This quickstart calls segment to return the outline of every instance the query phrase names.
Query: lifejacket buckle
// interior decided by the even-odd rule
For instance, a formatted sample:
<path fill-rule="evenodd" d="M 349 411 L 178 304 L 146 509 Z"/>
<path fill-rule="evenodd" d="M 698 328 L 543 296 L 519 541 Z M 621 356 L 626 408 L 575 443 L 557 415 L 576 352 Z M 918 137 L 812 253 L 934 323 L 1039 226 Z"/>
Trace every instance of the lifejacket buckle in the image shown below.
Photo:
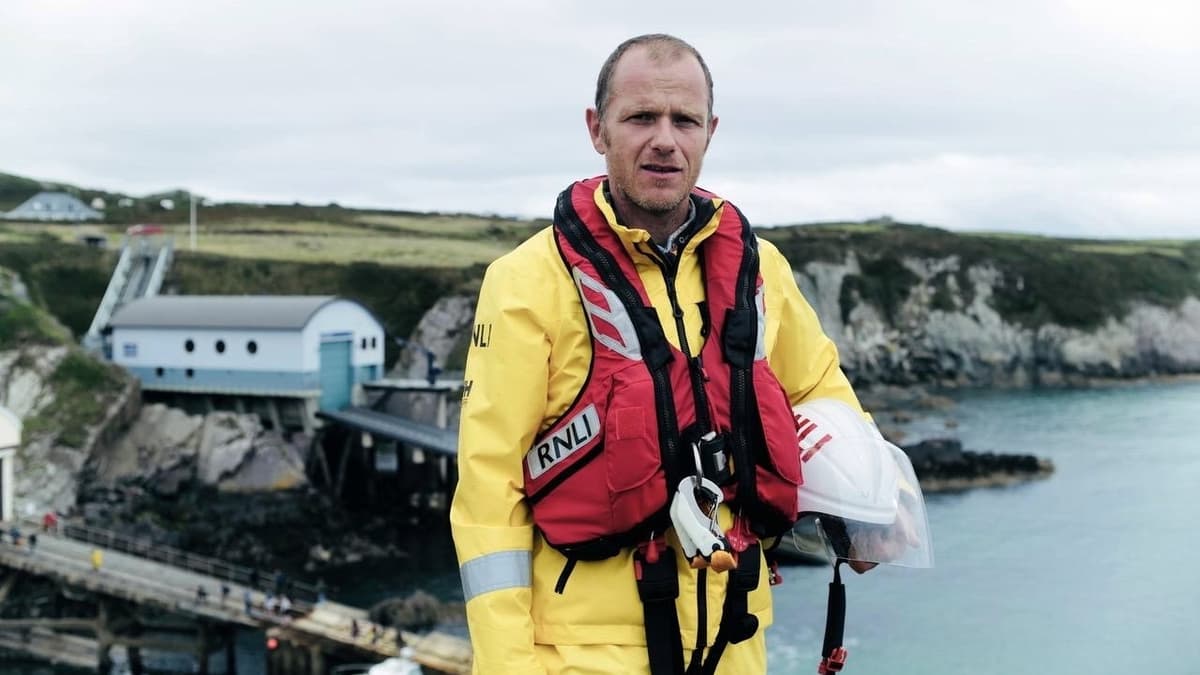
<path fill-rule="evenodd" d="M 710 430 L 692 444 L 699 475 L 707 478 L 719 486 L 726 486 L 732 481 L 733 477 L 726 445 L 726 436 Z"/>
<path fill-rule="evenodd" d="M 818 668 L 818 674 L 823 675 L 840 672 L 845 664 L 848 654 L 847 650 L 843 647 L 836 647 L 829 656 L 824 658 L 821 662 Z"/>

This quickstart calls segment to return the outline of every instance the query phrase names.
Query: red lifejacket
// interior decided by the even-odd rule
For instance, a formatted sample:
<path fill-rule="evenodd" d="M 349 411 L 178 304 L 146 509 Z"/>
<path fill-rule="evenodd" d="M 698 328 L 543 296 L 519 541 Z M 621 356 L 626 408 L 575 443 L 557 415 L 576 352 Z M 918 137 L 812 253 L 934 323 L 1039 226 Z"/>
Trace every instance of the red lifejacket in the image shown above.
<path fill-rule="evenodd" d="M 759 537 L 778 534 L 794 524 L 801 473 L 795 421 L 787 395 L 766 362 L 764 345 L 764 306 L 756 240 L 747 221 L 731 203 L 715 205 L 711 194 L 696 190 L 691 196 L 700 226 L 720 212 L 717 230 L 698 245 L 706 293 L 704 344 L 694 358 L 669 343 L 632 260 L 593 199 L 603 176 L 575 183 L 559 196 L 553 223 L 557 245 L 577 288 L 589 326 L 593 350 L 589 376 L 572 405 L 535 440 L 524 461 L 524 485 L 535 523 L 547 541 L 572 559 L 602 559 L 669 527 L 668 506 L 680 480 L 697 472 L 697 450 L 706 476 L 721 484 L 726 498 Z M 673 269 L 664 262 L 664 273 L 681 343 L 687 348 L 682 316 L 674 290 Z"/>

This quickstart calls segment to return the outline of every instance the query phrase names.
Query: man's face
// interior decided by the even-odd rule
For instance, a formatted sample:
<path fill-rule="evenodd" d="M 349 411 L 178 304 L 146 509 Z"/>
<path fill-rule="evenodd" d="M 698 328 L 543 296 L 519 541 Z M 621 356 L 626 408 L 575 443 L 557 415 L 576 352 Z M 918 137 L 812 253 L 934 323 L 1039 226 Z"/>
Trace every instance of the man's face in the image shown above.
<path fill-rule="evenodd" d="M 666 215 L 679 208 L 697 181 L 704 156 L 718 120 L 708 116 L 708 89 L 703 71 L 696 59 L 689 54 L 654 60 L 646 47 L 634 47 L 624 54 L 616 66 L 610 85 L 608 103 L 602 120 L 594 109 L 588 109 L 587 121 L 594 148 L 606 157 L 608 178 L 616 200 L 625 208 L 635 208 L 654 216 Z"/>

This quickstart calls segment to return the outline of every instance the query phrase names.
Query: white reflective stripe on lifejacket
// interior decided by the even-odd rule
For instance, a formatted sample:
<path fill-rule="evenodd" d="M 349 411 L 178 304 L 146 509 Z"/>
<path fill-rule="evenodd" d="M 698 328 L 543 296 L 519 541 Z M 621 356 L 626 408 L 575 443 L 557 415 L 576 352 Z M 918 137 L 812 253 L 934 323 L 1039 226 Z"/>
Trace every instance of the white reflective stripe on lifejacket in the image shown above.
<path fill-rule="evenodd" d="M 641 346 L 631 319 L 624 305 L 613 291 L 597 280 L 589 276 L 576 267 L 572 272 L 594 339 L 627 359 L 638 361 L 642 360 Z"/>
<path fill-rule="evenodd" d="M 595 404 L 590 404 L 555 431 L 542 438 L 527 454 L 525 459 L 530 479 L 535 479 L 556 466 L 570 456 L 599 438 L 601 423 Z"/>
<path fill-rule="evenodd" d="M 509 550 L 487 554 L 471 560 L 461 565 L 460 570 L 465 602 L 470 602 L 473 598 L 490 592 L 512 588 L 529 588 L 531 584 L 531 552 L 527 550 Z"/>
<path fill-rule="evenodd" d="M 764 287 L 761 283 L 757 287 L 755 297 L 755 305 L 757 313 L 757 329 L 755 353 L 755 360 L 762 360 L 766 358 L 765 337 L 766 327 Z"/>

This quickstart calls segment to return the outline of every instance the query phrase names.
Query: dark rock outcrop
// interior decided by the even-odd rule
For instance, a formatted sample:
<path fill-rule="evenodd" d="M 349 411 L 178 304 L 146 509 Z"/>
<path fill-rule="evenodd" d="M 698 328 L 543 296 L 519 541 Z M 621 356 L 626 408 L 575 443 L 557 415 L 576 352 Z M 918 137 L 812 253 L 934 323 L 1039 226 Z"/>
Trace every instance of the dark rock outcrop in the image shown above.
<path fill-rule="evenodd" d="M 1048 476 L 1055 468 L 1049 460 L 1026 454 L 1010 454 L 964 450 L 959 440 L 946 438 L 926 440 L 903 448 L 910 458 L 923 490 L 927 493 L 963 490 L 978 487 L 1002 486 Z"/>
<path fill-rule="evenodd" d="M 463 603 L 444 603 L 425 591 L 418 590 L 406 597 L 389 598 L 374 605 L 369 611 L 369 618 L 380 625 L 395 627 L 399 629 L 419 632 L 428 630 L 441 623 L 461 623 L 465 619 Z"/>

